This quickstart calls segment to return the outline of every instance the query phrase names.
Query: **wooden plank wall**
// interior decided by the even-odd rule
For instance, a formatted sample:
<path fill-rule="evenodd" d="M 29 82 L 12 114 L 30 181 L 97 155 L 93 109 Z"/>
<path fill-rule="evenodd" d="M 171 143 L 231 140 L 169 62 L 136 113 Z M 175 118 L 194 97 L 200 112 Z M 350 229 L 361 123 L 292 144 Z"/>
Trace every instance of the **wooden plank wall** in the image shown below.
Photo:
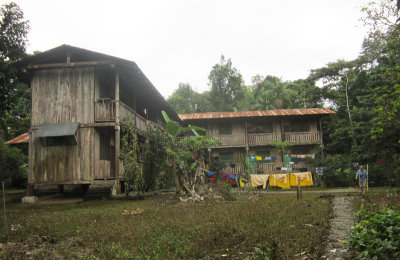
<path fill-rule="evenodd" d="M 31 83 L 32 97 L 32 127 L 37 127 L 44 123 L 78 122 L 83 123 L 94 123 L 94 75 L 93 68 L 69 68 L 67 69 L 60 69 L 42 70 L 36 71 Z"/>
<path fill-rule="evenodd" d="M 40 140 L 34 137 L 38 127 L 45 123 L 54 123 L 71 122 L 90 123 L 94 123 L 94 72 L 93 68 L 65 68 L 63 69 L 56 69 L 40 70 L 36 71 L 31 81 L 32 101 L 31 128 L 32 128 L 29 159 L 30 160 L 29 169 L 28 182 L 32 184 L 39 183 L 79 183 L 89 181 L 93 178 L 94 166 L 93 162 L 94 132 L 94 128 L 78 128 L 77 133 L 77 145 L 65 146 L 43 146 Z"/>
<path fill-rule="evenodd" d="M 91 180 L 92 167 L 94 166 L 92 159 L 93 132 L 94 128 L 79 128 L 77 132 L 77 145 L 63 146 L 43 146 L 41 142 L 38 138 L 35 138 L 35 131 L 32 132 L 32 141 L 30 153 L 31 159 L 30 170 L 28 178 L 28 182 L 32 184 L 55 183 L 69 183 L 74 184 Z"/>

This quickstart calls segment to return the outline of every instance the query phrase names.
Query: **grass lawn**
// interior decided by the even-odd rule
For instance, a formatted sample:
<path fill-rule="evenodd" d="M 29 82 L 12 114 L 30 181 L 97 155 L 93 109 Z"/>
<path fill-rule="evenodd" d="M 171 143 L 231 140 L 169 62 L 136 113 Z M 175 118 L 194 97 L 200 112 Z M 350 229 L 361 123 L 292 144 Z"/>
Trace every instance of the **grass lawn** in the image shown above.
<path fill-rule="evenodd" d="M 219 259 L 225 256 L 230 259 L 256 259 L 254 247 L 257 247 L 271 256 L 281 259 L 293 259 L 295 255 L 304 252 L 312 259 L 322 256 L 329 225 L 329 218 L 332 214 L 329 198 L 320 198 L 318 194 L 303 194 L 303 200 L 297 202 L 295 194 L 261 194 L 257 195 L 236 195 L 238 200 L 231 202 L 175 203 L 171 195 L 161 195 L 152 199 L 137 201 L 106 200 L 85 202 L 78 204 L 44 205 L 39 204 L 31 205 L 16 203 L 12 198 L 7 205 L 7 212 L 9 235 L 8 242 L 5 238 L 4 223 L 1 227 L 1 254 L 4 258 L 67 259 L 75 258 L 92 259 L 128 258 L 147 259 Z M 123 210 L 131 210 L 135 208 L 144 209 L 141 215 L 123 215 Z"/>

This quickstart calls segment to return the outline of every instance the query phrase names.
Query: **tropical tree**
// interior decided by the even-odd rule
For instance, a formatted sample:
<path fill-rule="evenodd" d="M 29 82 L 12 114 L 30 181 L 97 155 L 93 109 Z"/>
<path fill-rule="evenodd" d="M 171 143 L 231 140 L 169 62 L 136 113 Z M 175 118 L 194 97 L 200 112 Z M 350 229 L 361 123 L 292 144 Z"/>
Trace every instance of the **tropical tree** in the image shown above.
<path fill-rule="evenodd" d="M 24 20 L 23 12 L 16 3 L 10 2 L 10 3 L 3 5 L 0 10 L 0 86 L 0 117 L 3 117 L 5 113 L 10 107 L 17 97 L 15 94 L 14 89 L 18 82 L 17 69 L 15 62 L 20 61 L 25 55 L 27 40 L 27 36 L 29 29 L 28 21 Z"/>
<path fill-rule="evenodd" d="M 209 85 L 211 86 L 210 95 L 210 99 L 212 107 L 209 107 L 214 111 L 236 111 L 238 103 L 242 99 L 244 95 L 243 82 L 242 76 L 238 70 L 232 66 L 232 62 L 231 59 L 227 59 L 222 55 L 220 59 L 220 63 L 214 65 L 209 75 Z"/>
<path fill-rule="evenodd" d="M 291 108 L 295 105 L 293 102 L 297 93 L 293 90 L 289 88 L 288 82 L 283 82 L 279 77 L 267 75 L 263 80 L 261 76 L 257 75 L 258 76 L 253 77 L 253 93 L 255 102 L 252 106 L 252 109 L 257 110 L 280 109 L 284 109 Z"/>
<path fill-rule="evenodd" d="M 196 200 L 196 193 L 195 186 L 196 184 L 201 186 L 205 184 L 204 171 L 204 155 L 206 151 L 206 148 L 218 145 L 218 142 L 213 140 L 208 136 L 200 136 L 196 130 L 205 131 L 205 129 L 194 126 L 181 127 L 178 122 L 171 120 L 165 111 L 161 111 L 166 122 L 166 130 L 169 137 L 168 140 L 168 144 L 166 147 L 166 151 L 171 161 L 172 165 L 176 189 L 176 193 L 182 195 L 186 193 L 191 194 L 194 200 Z M 192 135 L 183 135 L 184 133 L 188 134 L 192 133 Z"/>
<path fill-rule="evenodd" d="M 200 110 L 200 106 L 202 102 L 202 95 L 199 93 L 195 92 L 192 88 L 190 84 L 186 83 L 179 83 L 179 86 L 167 100 L 167 101 L 174 109 L 177 113 L 194 113 L 199 111 Z"/>

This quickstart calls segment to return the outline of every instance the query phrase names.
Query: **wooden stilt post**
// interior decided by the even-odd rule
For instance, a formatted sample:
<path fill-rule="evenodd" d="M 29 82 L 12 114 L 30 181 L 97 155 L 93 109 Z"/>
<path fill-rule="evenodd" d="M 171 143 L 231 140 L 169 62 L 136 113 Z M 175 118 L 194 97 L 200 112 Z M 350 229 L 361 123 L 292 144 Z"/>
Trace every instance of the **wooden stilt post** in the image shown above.
<path fill-rule="evenodd" d="M 119 186 L 120 159 L 119 161 L 120 153 L 120 101 L 120 80 L 119 73 L 120 72 L 116 71 L 115 76 L 115 124 L 116 122 L 115 131 L 115 143 L 114 150 L 115 148 L 114 161 L 114 173 L 115 179 Z M 120 191 L 119 187 L 117 187 L 117 193 L 121 192 Z"/>
<path fill-rule="evenodd" d="M 33 196 L 34 190 L 34 185 L 30 184 L 28 184 L 26 188 L 26 196 Z"/>

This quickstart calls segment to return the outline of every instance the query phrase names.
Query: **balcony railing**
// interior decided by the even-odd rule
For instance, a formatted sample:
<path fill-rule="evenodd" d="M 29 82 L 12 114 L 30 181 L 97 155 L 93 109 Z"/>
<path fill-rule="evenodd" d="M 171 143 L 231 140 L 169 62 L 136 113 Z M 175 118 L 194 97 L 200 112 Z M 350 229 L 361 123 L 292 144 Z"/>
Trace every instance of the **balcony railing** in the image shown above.
<path fill-rule="evenodd" d="M 261 134 L 248 134 L 248 144 L 250 145 L 267 144 L 271 144 L 276 140 L 280 141 L 281 139 L 281 134 L 279 133 L 263 133 Z"/>
<path fill-rule="evenodd" d="M 95 102 L 95 121 L 98 122 L 106 122 L 115 121 L 115 116 L 116 112 L 115 105 L 115 100 L 107 99 L 100 99 Z"/>
<path fill-rule="evenodd" d="M 291 133 L 286 133 L 284 134 L 285 140 L 287 140 L 291 142 L 289 143 L 296 144 L 305 144 L 311 143 L 309 144 L 319 143 L 321 140 L 321 136 L 319 132 L 289 132 Z"/>
<path fill-rule="evenodd" d="M 248 134 L 247 137 L 243 134 L 235 135 L 214 135 L 213 138 L 221 142 L 221 147 L 243 146 L 246 145 L 270 145 L 274 143 L 274 141 L 282 141 L 282 133 L 265 133 L 263 134 Z M 321 136 L 319 132 L 305 132 L 297 133 L 291 132 L 293 133 L 284 133 L 283 137 L 288 140 L 293 144 L 316 144 L 321 142 Z"/>
<path fill-rule="evenodd" d="M 115 100 L 107 99 L 100 99 L 95 102 L 95 122 L 111 122 L 115 121 L 116 109 L 116 104 Z M 160 126 L 152 121 L 147 120 L 134 111 L 134 110 L 124 103 L 119 100 L 119 109 L 120 119 L 122 120 L 127 117 L 131 117 L 134 121 L 134 125 L 139 131 L 146 132 L 149 126 L 158 127 Z"/>
<path fill-rule="evenodd" d="M 244 135 L 217 135 L 219 136 L 214 136 L 212 137 L 216 140 L 218 140 L 221 142 L 221 146 L 238 146 L 245 145 L 246 143 L 246 136 Z"/>

